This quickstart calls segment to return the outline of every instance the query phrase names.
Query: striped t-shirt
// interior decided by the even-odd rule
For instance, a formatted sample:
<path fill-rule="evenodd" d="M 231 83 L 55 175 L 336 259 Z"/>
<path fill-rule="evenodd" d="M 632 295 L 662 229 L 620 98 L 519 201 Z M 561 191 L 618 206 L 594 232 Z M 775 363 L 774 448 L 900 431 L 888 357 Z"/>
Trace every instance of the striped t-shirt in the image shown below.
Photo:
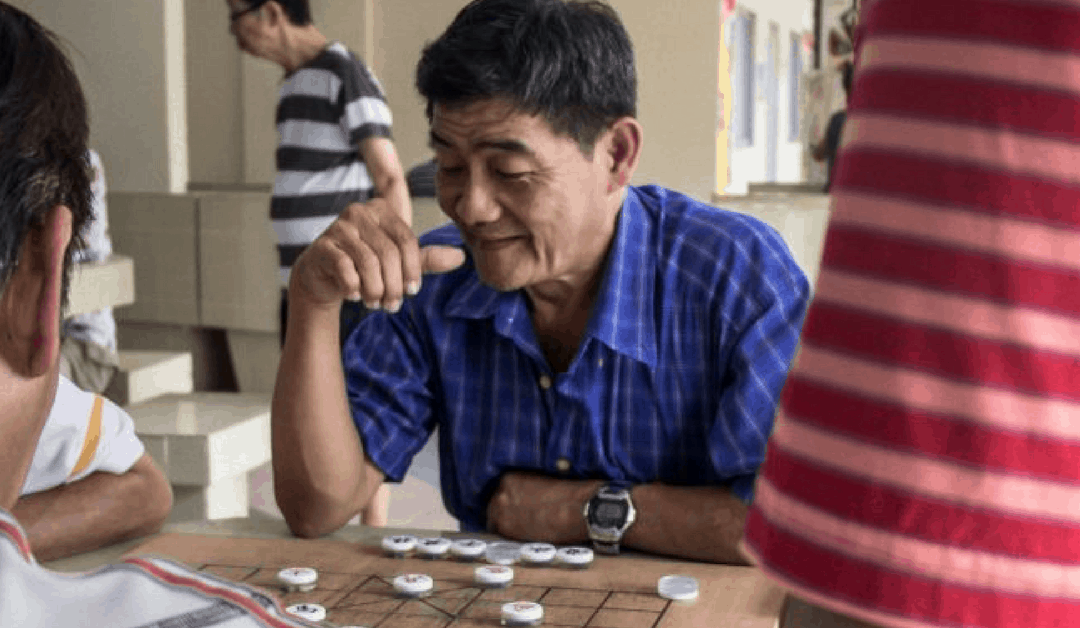
<path fill-rule="evenodd" d="M 880 625 L 1042 628 L 1080 622 L 1080 0 L 877 0 L 863 9 L 853 96 L 834 183 L 834 208 L 814 300 L 805 323 L 801 354 L 788 381 L 749 517 L 744 547 L 764 572 L 812 603 Z"/>
<path fill-rule="evenodd" d="M 322 233 L 349 203 L 366 201 L 375 194 L 373 182 L 359 152 L 359 142 L 372 137 L 391 137 L 391 114 L 378 81 L 357 56 L 339 42 L 333 42 L 316 58 L 289 76 L 281 89 L 276 118 L 279 140 L 276 156 L 277 172 L 271 204 L 271 219 L 277 236 L 282 285 L 287 288 L 289 270 L 302 251 Z"/>

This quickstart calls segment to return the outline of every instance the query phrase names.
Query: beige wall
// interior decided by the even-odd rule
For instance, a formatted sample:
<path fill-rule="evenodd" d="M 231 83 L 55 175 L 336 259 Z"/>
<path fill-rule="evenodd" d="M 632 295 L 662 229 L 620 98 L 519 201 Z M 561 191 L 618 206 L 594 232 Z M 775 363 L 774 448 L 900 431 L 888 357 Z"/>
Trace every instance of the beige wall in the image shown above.
<path fill-rule="evenodd" d="M 391 0 L 377 3 L 377 20 L 374 32 L 374 68 L 385 90 L 394 119 L 394 137 L 400 160 L 405 169 L 429 158 L 431 153 L 427 146 L 428 126 L 422 102 L 414 87 L 415 71 L 423 45 L 439 35 L 466 2 L 459 0 Z"/>
<path fill-rule="evenodd" d="M 271 184 L 276 137 L 273 120 L 281 69 L 239 53 L 227 29 L 224 4 L 213 0 L 17 0 L 73 44 L 76 65 L 87 89 L 94 117 L 94 144 L 100 148 L 116 191 L 176 191 L 186 186 L 188 176 L 195 185 Z M 611 0 L 626 24 L 636 48 L 639 78 L 639 116 L 645 129 L 645 147 L 635 183 L 658 183 L 709 199 L 716 179 L 717 68 L 719 47 L 718 0 L 681 0 L 677 8 L 650 0 Z M 422 45 L 440 34 L 466 0 L 312 0 L 316 22 L 328 36 L 341 40 L 365 57 L 386 90 L 395 119 L 395 137 L 403 166 L 407 168 L 429 157 L 423 108 L 412 81 Z M 771 19 L 780 23 L 782 44 L 792 28 L 802 29 L 809 15 L 810 0 L 747 0 L 746 4 L 757 5 L 762 34 Z M 756 163 L 764 161 L 756 150 L 732 155 L 733 178 L 759 180 Z M 783 179 L 798 179 L 798 144 L 783 147 Z M 173 54 L 186 48 L 184 64 L 169 63 L 166 44 Z M 187 119 L 187 128 L 181 136 L 179 121 Z M 183 31 L 182 40 L 164 35 Z M 781 85 L 781 104 L 787 102 Z M 177 117 L 184 107 L 189 115 Z"/>
<path fill-rule="evenodd" d="M 639 81 L 639 117 L 645 129 L 645 144 L 641 165 L 633 183 L 657 183 L 676 188 L 702 199 L 710 199 L 715 177 L 715 139 L 717 94 L 718 0 L 681 0 L 676 11 L 668 4 L 647 0 L 612 0 L 634 41 Z M 467 2 L 463 0 L 397 0 L 379 3 L 377 11 L 375 66 L 386 89 L 395 121 L 395 139 L 405 168 L 428 158 L 426 121 L 422 103 L 413 86 L 414 73 L 423 43 L 437 37 Z"/>
<path fill-rule="evenodd" d="M 620 13 L 634 41 L 639 83 L 639 116 L 645 131 L 644 151 L 635 183 L 655 183 L 674 188 L 703 200 L 710 200 L 714 187 L 716 164 L 715 150 L 719 32 L 719 0 L 681 0 L 676 4 L 643 0 L 615 0 L 611 3 Z"/>
<path fill-rule="evenodd" d="M 192 184 L 235 184 L 243 181 L 243 131 L 245 122 L 241 106 L 241 67 L 240 54 L 232 37 L 229 33 L 224 3 L 211 0 L 190 0 L 185 3 L 186 43 L 186 72 L 188 83 L 190 177 Z"/>
<path fill-rule="evenodd" d="M 91 117 L 91 143 L 100 153 L 108 173 L 110 188 L 117 191 L 169 192 L 184 188 L 188 182 L 177 179 L 185 170 L 177 165 L 187 161 L 185 142 L 179 139 L 187 133 L 176 126 L 184 95 L 176 91 L 184 86 L 168 83 L 167 45 L 174 54 L 183 48 L 167 30 L 178 26 L 169 22 L 168 15 L 176 16 L 176 0 L 155 1 L 139 0 L 14 0 L 13 4 L 25 10 L 61 37 L 78 74 L 89 104 Z"/>
<path fill-rule="evenodd" d="M 708 200 L 713 189 L 716 169 L 715 141 L 717 97 L 718 4 L 717 0 L 683 0 L 676 12 L 662 3 L 640 0 L 613 0 L 613 6 L 620 12 L 635 44 L 639 76 L 639 116 L 646 131 L 645 148 L 635 183 L 660 183 Z M 191 123 L 192 180 L 216 183 L 271 183 L 275 137 L 273 117 L 281 71 L 266 62 L 239 55 L 223 24 L 223 7 L 197 8 L 187 2 Z M 340 39 L 362 55 L 383 84 L 394 116 L 394 134 L 401 161 L 405 169 L 430 157 L 423 105 L 414 88 L 414 72 L 423 44 L 439 36 L 466 0 L 410 0 L 347 2 L 316 0 L 313 5 L 316 23 L 329 37 Z M 238 106 L 243 120 L 237 121 Z"/>

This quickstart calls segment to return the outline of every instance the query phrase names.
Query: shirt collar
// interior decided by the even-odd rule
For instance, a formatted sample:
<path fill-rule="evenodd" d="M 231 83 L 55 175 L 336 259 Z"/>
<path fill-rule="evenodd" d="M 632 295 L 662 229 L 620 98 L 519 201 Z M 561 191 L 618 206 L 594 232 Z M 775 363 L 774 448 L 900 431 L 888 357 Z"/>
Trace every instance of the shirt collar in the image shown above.
<path fill-rule="evenodd" d="M 615 351 L 655 368 L 657 359 L 655 306 L 655 279 L 656 257 L 653 220 L 642 204 L 637 188 L 628 187 L 625 201 L 619 215 L 614 241 L 610 250 L 603 280 L 585 335 L 596 339 Z"/>
<path fill-rule="evenodd" d="M 626 197 L 618 218 L 614 240 L 607 261 L 601 286 L 584 336 L 603 343 L 613 350 L 655 368 L 657 356 L 654 309 L 655 258 L 653 221 L 643 206 L 636 188 L 628 187 Z M 448 300 L 445 312 L 448 317 L 478 320 L 494 317 L 497 331 L 508 335 L 515 324 L 524 324 L 529 318 L 523 291 L 500 292 L 481 283 L 474 269 Z"/>

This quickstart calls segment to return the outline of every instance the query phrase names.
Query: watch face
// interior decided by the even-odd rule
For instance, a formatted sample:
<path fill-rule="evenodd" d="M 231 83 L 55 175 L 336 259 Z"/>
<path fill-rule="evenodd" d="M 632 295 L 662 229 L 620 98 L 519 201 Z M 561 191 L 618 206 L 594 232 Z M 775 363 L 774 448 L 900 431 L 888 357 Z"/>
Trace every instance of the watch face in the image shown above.
<path fill-rule="evenodd" d="M 605 500 L 599 502 L 594 510 L 594 514 L 593 519 L 596 526 L 608 528 L 621 528 L 625 522 L 628 510 L 626 503 L 621 501 L 609 501 Z"/>

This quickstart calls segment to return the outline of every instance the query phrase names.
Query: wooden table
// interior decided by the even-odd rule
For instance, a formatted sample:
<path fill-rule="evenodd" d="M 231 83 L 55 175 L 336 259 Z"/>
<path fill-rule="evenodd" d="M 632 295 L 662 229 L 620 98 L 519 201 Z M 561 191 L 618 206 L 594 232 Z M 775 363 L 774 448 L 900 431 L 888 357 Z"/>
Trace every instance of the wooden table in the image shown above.
<path fill-rule="evenodd" d="M 147 544 L 153 554 L 177 559 L 192 566 L 259 586 L 272 586 L 271 574 L 282 566 L 313 566 L 326 575 L 310 601 L 341 609 L 328 618 L 335 622 L 398 625 L 481 626 L 492 625 L 492 614 L 502 600 L 500 592 L 478 593 L 471 585 L 471 567 L 450 561 L 427 562 L 416 558 L 391 560 L 380 555 L 379 543 L 386 534 L 405 533 L 421 536 L 438 536 L 436 531 L 347 526 L 318 540 L 295 539 L 281 520 L 256 518 L 168 524 L 158 535 L 44 565 L 56 571 L 85 571 L 120 560 L 122 556 Z M 784 606 L 785 594 L 753 568 L 689 562 L 626 553 L 617 557 L 598 557 L 595 564 L 586 571 L 518 566 L 513 590 L 505 593 L 515 599 L 538 598 L 549 613 L 546 625 L 558 625 L 675 628 L 686 626 L 749 628 L 777 628 Z M 374 615 L 376 606 L 389 598 L 387 578 L 404 571 L 422 571 L 436 577 L 437 593 L 429 602 L 398 602 L 400 615 Z M 672 604 L 655 595 L 656 578 L 671 573 L 694 575 L 701 584 L 701 598 L 691 605 Z M 440 603 L 454 621 L 430 616 L 439 613 Z M 302 600 L 293 597 L 312 594 L 281 595 L 285 604 Z M 407 608 L 427 608 L 427 618 L 420 612 L 408 613 Z M 447 532 L 443 536 L 463 536 Z"/>

